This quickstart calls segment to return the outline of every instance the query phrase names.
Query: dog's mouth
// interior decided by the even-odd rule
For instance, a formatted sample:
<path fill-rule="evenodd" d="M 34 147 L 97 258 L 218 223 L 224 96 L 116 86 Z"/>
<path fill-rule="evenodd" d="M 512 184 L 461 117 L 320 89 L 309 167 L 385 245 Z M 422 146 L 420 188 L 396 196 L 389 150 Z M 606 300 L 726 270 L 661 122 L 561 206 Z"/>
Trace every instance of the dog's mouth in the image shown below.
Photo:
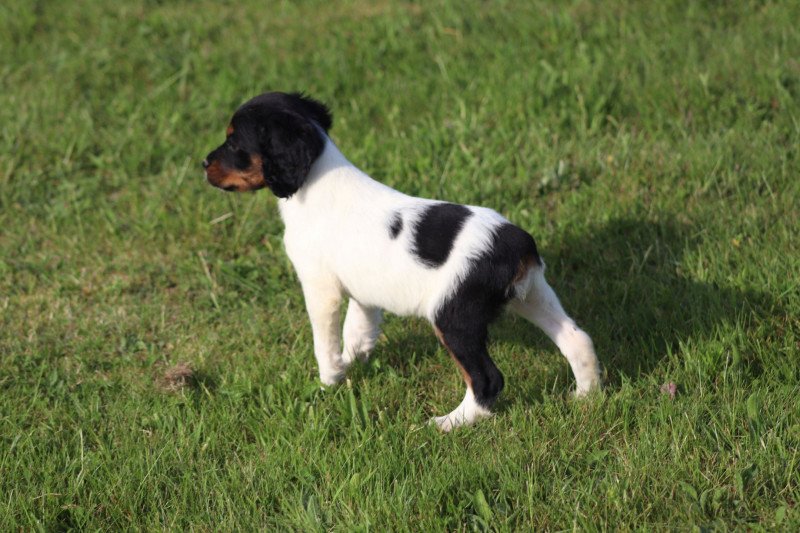
<path fill-rule="evenodd" d="M 267 186 L 260 174 L 249 173 L 229 172 L 221 171 L 217 165 L 213 164 L 210 168 L 206 170 L 205 176 L 207 181 L 215 187 L 227 192 L 238 192 L 255 191 L 263 188 Z"/>
<path fill-rule="evenodd" d="M 207 181 L 212 185 L 226 192 L 242 192 L 259 190 L 267 185 L 263 175 L 261 159 L 258 155 L 251 156 L 251 163 L 249 167 L 244 169 L 230 168 L 224 165 L 218 160 L 209 161 L 205 160 L 203 164 Z"/>
<path fill-rule="evenodd" d="M 240 190 L 240 186 L 234 183 L 228 183 L 226 186 L 219 182 L 224 181 L 220 177 L 217 172 L 210 172 L 207 170 L 205 174 L 206 179 L 209 183 L 215 187 L 228 192 L 236 192 Z"/>

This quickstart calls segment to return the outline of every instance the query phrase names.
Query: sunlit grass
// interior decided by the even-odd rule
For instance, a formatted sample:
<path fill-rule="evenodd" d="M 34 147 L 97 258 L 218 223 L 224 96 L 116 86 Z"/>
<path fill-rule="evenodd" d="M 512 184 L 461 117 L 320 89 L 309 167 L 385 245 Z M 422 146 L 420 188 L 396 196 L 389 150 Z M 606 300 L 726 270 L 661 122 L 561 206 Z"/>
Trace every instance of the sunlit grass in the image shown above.
<path fill-rule="evenodd" d="M 430 4 L 209 2 L 41 3 L 17 1 L 0 9 L 0 529 L 91 529 L 497 530 L 750 528 L 795 529 L 800 525 L 800 411 L 799 184 L 800 110 L 800 11 L 792 3 L 436 2 Z M 568 399 L 573 377 L 553 345 L 527 324 L 504 316 L 493 329 L 491 350 L 508 384 L 492 420 L 444 436 L 424 424 L 429 417 L 451 410 L 464 394 L 460 376 L 424 321 L 389 317 L 372 362 L 352 369 L 348 385 L 320 391 L 300 288 L 281 244 L 282 225 L 270 194 L 226 195 L 206 185 L 198 162 L 221 141 L 229 114 L 243 101 L 264 90 L 302 90 L 328 103 L 334 113 L 333 137 L 347 156 L 375 178 L 411 194 L 493 207 L 534 235 L 565 307 L 593 337 L 606 374 L 606 393 L 581 403 Z M 674 400 L 661 386 L 675 383 Z"/>

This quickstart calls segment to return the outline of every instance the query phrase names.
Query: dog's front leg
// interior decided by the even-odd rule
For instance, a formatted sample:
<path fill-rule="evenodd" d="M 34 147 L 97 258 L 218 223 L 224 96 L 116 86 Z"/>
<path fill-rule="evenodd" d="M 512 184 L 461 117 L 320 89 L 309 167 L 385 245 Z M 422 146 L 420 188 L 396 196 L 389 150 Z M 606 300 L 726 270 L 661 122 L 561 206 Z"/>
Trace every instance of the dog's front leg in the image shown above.
<path fill-rule="evenodd" d="M 380 326 L 382 319 L 382 309 L 364 306 L 351 297 L 344 323 L 343 334 L 344 342 L 343 359 L 345 363 L 349 365 L 357 358 L 366 361 L 375 345 L 380 334 Z"/>
<path fill-rule="evenodd" d="M 333 385 L 339 382 L 344 377 L 347 367 L 341 357 L 339 326 L 340 328 L 339 309 L 342 298 L 342 292 L 338 283 L 334 280 L 316 276 L 312 277 L 307 276 L 301 278 L 306 305 L 312 328 L 315 355 L 318 365 L 320 380 L 324 385 Z"/>

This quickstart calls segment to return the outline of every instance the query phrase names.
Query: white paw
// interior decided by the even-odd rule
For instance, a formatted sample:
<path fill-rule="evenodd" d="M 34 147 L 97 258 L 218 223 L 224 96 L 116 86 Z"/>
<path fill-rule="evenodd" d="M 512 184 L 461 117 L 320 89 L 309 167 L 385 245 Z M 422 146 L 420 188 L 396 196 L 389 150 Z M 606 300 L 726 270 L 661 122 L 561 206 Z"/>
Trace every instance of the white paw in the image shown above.
<path fill-rule="evenodd" d="M 589 383 L 580 385 L 576 389 L 572 394 L 574 398 L 583 398 L 594 392 L 601 390 L 601 382 L 598 380 Z"/>
<path fill-rule="evenodd" d="M 429 423 L 438 427 L 438 429 L 444 432 L 449 432 L 453 429 L 466 423 L 463 420 L 459 421 L 454 417 L 450 415 L 444 415 L 446 416 L 434 417 L 429 420 Z"/>
<path fill-rule="evenodd" d="M 475 400 L 472 390 L 468 389 L 460 405 L 450 413 L 444 416 L 431 418 L 430 423 L 435 424 L 441 431 L 448 432 L 457 427 L 465 425 L 469 425 L 480 419 L 492 416 L 492 413 L 487 409 L 479 405 Z"/>
<path fill-rule="evenodd" d="M 321 383 L 325 386 L 332 386 L 336 385 L 342 381 L 346 374 L 346 369 L 342 369 L 337 371 L 324 371 L 320 370 L 319 378 Z"/>
<path fill-rule="evenodd" d="M 361 361 L 362 363 L 366 363 L 369 359 L 370 353 L 367 351 L 361 351 L 357 349 L 353 348 L 346 348 L 342 355 L 342 359 L 343 363 L 349 366 L 350 365 L 357 360 Z"/>
<path fill-rule="evenodd" d="M 342 361 L 343 364 L 348 366 L 352 364 L 355 360 L 356 357 L 350 349 L 345 348 L 343 352 L 341 357 Z"/>
<path fill-rule="evenodd" d="M 471 425 L 481 419 L 494 416 L 494 414 L 485 409 L 484 411 L 471 417 L 466 416 L 462 413 L 450 413 L 450 414 L 438 417 L 434 417 L 429 420 L 429 424 L 437 426 L 440 431 L 449 432 L 458 427 Z"/>
<path fill-rule="evenodd" d="M 348 365 L 352 363 L 357 359 L 362 362 L 368 361 L 371 353 L 376 344 L 377 336 L 373 331 L 368 333 L 354 334 L 345 334 L 344 351 L 342 358 L 343 362 Z"/>

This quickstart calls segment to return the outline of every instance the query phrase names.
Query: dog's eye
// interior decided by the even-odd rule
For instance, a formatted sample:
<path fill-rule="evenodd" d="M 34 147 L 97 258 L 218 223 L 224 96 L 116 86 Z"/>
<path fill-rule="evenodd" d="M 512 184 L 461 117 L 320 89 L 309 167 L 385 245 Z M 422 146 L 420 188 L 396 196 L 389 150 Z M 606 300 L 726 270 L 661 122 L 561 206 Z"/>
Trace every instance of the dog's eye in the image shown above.
<path fill-rule="evenodd" d="M 249 168 L 251 164 L 251 160 L 250 156 L 246 151 L 240 150 L 236 150 L 234 154 L 234 163 L 237 169 L 243 170 Z"/>

